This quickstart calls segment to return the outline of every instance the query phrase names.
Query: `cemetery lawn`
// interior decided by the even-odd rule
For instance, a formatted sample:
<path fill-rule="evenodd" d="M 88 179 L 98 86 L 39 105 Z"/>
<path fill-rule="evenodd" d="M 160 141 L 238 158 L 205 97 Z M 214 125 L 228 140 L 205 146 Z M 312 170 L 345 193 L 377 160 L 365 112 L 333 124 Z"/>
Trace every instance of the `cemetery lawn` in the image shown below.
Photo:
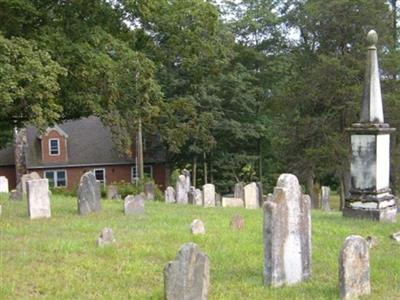
<path fill-rule="evenodd" d="M 163 269 L 167 262 L 174 259 L 180 245 L 191 241 L 197 243 L 203 251 L 209 255 L 211 262 L 211 290 L 209 299 L 338 299 L 338 255 L 345 237 L 352 234 L 364 236 L 372 235 L 378 238 L 378 245 L 370 251 L 372 294 L 361 299 L 400 299 L 400 245 L 390 238 L 390 234 L 400 230 L 400 221 L 396 224 L 383 224 L 367 221 L 344 219 L 339 212 L 325 213 L 318 211 L 312 212 L 312 278 L 308 281 L 294 286 L 276 289 L 267 288 L 262 285 L 263 259 L 262 210 L 253 210 L 222 208 L 205 208 L 190 206 L 167 205 L 161 202 L 146 202 L 146 215 L 141 217 L 123 216 L 122 201 L 103 200 L 103 212 L 86 216 L 77 215 L 76 198 L 54 195 L 52 201 L 52 215 L 51 219 L 29 220 L 25 202 L 10 202 L 4 193 L 0 198 L 3 212 L 0 218 L 0 299 L 163 299 Z M 115 245 L 102 248 L 96 247 L 96 239 L 103 227 L 112 227 L 117 241 Z M 203 236 L 192 236 L 189 232 L 189 225 L 196 217 L 204 221 L 207 233 Z M 246 228 L 242 231 L 232 231 L 229 226 L 230 217 L 238 213 L 246 219 Z"/>

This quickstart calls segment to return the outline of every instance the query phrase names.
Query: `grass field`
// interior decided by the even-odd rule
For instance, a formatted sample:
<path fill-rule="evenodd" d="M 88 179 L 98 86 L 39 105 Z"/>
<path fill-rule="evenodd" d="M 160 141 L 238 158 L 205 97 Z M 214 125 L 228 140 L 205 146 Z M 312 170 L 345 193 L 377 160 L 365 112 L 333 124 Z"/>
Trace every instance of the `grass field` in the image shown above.
<path fill-rule="evenodd" d="M 338 254 L 345 237 L 352 234 L 377 236 L 379 245 L 370 250 L 372 294 L 361 299 L 400 299 L 400 245 L 390 239 L 390 234 L 400 230 L 400 224 L 383 224 L 367 221 L 343 219 L 339 212 L 325 213 L 315 210 L 312 215 L 312 278 L 308 281 L 295 286 L 274 289 L 262 286 L 263 255 L 262 232 L 262 210 L 209 208 L 169 205 L 159 202 L 146 203 L 146 214 L 141 217 L 128 217 L 123 215 L 122 202 L 103 200 L 103 212 L 83 217 L 77 214 L 76 199 L 72 197 L 53 196 L 51 219 L 29 220 L 25 202 L 9 202 L 3 193 L 0 198 L 4 210 L 0 219 L 0 249 L 1 253 L 0 270 L 0 299 L 163 299 L 163 269 L 167 262 L 173 259 L 181 245 L 190 241 L 196 242 L 211 259 L 211 291 L 209 299 L 338 299 Z M 117 242 L 114 246 L 98 248 L 95 242 L 102 228 L 107 226 L 113 229 Z M 191 236 L 188 226 L 195 217 L 204 220 L 207 232 L 205 236 Z M 240 232 L 229 229 L 230 217 L 239 212 L 246 220 L 246 228 Z"/>

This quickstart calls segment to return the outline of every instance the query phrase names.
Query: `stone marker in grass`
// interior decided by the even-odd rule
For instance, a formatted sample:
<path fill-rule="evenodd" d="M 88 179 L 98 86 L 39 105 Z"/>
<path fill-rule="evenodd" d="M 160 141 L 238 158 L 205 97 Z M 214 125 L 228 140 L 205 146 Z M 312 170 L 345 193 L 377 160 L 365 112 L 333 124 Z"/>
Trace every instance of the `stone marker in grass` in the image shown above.
<path fill-rule="evenodd" d="M 165 191 L 164 193 L 165 197 L 165 202 L 168 203 L 174 203 L 176 202 L 175 195 L 175 190 L 172 186 L 168 186 Z"/>
<path fill-rule="evenodd" d="M 242 199 L 241 198 L 223 197 L 222 198 L 222 207 L 244 207 L 244 204 Z"/>
<path fill-rule="evenodd" d="M 260 202 L 259 197 L 260 197 L 259 193 L 259 189 L 256 183 L 254 182 L 252 182 L 244 187 L 244 200 L 245 208 L 250 209 L 256 209 L 260 207 L 259 204 Z"/>
<path fill-rule="evenodd" d="M 210 282 L 210 262 L 208 256 L 200 251 L 199 247 L 193 243 L 186 243 L 180 249 L 175 260 L 168 263 L 164 270 L 164 284 L 165 300 L 206 300 L 208 297 Z"/>
<path fill-rule="evenodd" d="M 137 215 L 144 214 L 145 210 L 145 197 L 141 194 L 134 196 L 130 195 L 126 196 L 124 200 L 124 211 L 125 215 Z"/>
<path fill-rule="evenodd" d="M 207 184 L 203 185 L 203 206 L 206 207 L 214 207 L 216 206 L 215 187 L 213 184 Z"/>
<path fill-rule="evenodd" d="M 329 198 L 330 200 L 330 188 L 327 186 L 322 186 L 321 191 L 321 200 L 322 210 L 327 211 L 327 212 L 330 211 Z"/>
<path fill-rule="evenodd" d="M 80 215 L 86 215 L 90 213 L 100 211 L 101 207 L 100 198 L 101 198 L 100 183 L 96 180 L 95 175 L 91 172 L 87 172 L 82 175 L 78 189 L 78 211 Z"/>
<path fill-rule="evenodd" d="M 186 177 L 183 175 L 179 175 L 176 183 L 176 187 L 175 191 L 176 195 L 176 203 L 181 204 L 188 204 L 188 190 L 186 187 L 186 182 L 187 184 Z"/>
<path fill-rule="evenodd" d="M 27 181 L 27 190 L 28 208 L 28 212 L 30 219 L 47 218 L 51 216 L 50 202 L 49 191 L 48 179 L 36 179 Z"/>
<path fill-rule="evenodd" d="M 115 240 L 112 229 L 107 227 L 105 228 L 103 228 L 98 239 L 97 240 L 97 245 L 101 247 L 115 243 L 116 240 Z"/>
<path fill-rule="evenodd" d="M 7 177 L 3 176 L 0 176 L 0 193 L 7 193 L 9 192 L 9 188 L 8 181 Z"/>
<path fill-rule="evenodd" d="M 311 204 L 309 195 L 303 195 L 297 177 L 291 174 L 282 174 L 279 178 L 273 194 L 264 205 L 264 284 L 269 286 L 278 287 L 284 285 L 289 285 L 298 283 L 310 277 L 311 273 L 311 219 L 310 210 Z"/>
<path fill-rule="evenodd" d="M 370 283 L 369 256 L 369 248 L 366 240 L 360 236 L 354 235 L 347 237 L 340 252 L 339 259 L 339 274 L 340 296 L 340 300 L 354 299 L 362 295 L 370 294 L 371 290 Z"/>
<path fill-rule="evenodd" d="M 195 235 L 204 234 L 205 234 L 205 228 L 204 224 L 201 220 L 197 219 L 194 219 L 190 226 L 191 233 Z"/>
<path fill-rule="evenodd" d="M 244 229 L 245 225 L 245 220 L 242 216 L 238 215 L 234 215 L 231 219 L 230 224 L 231 229 L 237 230 L 241 230 Z"/>

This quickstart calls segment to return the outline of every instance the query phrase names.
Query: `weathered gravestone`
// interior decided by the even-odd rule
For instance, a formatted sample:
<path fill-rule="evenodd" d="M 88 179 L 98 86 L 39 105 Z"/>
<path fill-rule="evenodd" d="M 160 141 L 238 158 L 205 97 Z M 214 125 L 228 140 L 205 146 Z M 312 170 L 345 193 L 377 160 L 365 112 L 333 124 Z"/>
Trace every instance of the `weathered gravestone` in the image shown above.
<path fill-rule="evenodd" d="M 27 181 L 27 188 L 28 208 L 28 212 L 30 219 L 45 218 L 49 218 L 51 215 L 50 203 L 49 190 L 48 179 L 35 179 Z"/>
<path fill-rule="evenodd" d="M 191 185 L 190 171 L 186 170 L 188 169 L 183 169 L 181 172 L 182 175 L 185 176 L 185 184 L 186 192 L 189 192 Z"/>
<path fill-rule="evenodd" d="M 176 260 L 168 263 L 164 270 L 164 284 L 165 300 L 206 300 L 208 297 L 210 282 L 210 262 L 208 256 L 200 251 L 199 247 L 193 243 L 187 243 L 181 247 L 176 257 Z"/>
<path fill-rule="evenodd" d="M 219 193 L 215 193 L 215 206 L 217 207 L 221 207 L 222 205 L 222 198 L 220 194 Z"/>
<path fill-rule="evenodd" d="M 22 175 L 20 182 L 21 183 L 17 186 L 17 190 L 18 190 L 24 194 L 28 193 L 27 192 L 27 181 L 32 180 L 41 179 L 40 175 L 36 172 L 30 172 L 32 173 Z"/>
<path fill-rule="evenodd" d="M 4 176 L 0 176 L 0 193 L 8 193 L 9 191 L 8 179 Z"/>
<path fill-rule="evenodd" d="M 179 175 L 176 183 L 176 187 L 175 191 L 176 195 L 176 203 L 181 204 L 188 204 L 188 191 L 186 187 L 186 177 L 183 175 Z"/>
<path fill-rule="evenodd" d="M 326 211 L 330 211 L 329 198 L 330 200 L 330 188 L 326 186 L 322 186 L 321 191 L 321 198 L 322 210 Z"/>
<path fill-rule="evenodd" d="M 215 186 L 212 184 L 206 184 L 204 185 L 203 186 L 203 206 L 206 207 L 214 207 L 216 206 L 215 191 Z"/>
<path fill-rule="evenodd" d="M 369 259 L 369 248 L 367 242 L 363 237 L 354 235 L 347 237 L 340 252 L 339 259 L 339 274 L 340 296 L 341 300 L 357 298 L 359 296 L 369 294 L 371 291 L 370 282 Z"/>
<path fill-rule="evenodd" d="M 141 194 L 134 196 L 130 195 L 126 196 L 124 200 L 124 211 L 125 215 L 137 215 L 144 214 L 145 210 L 145 197 Z"/>
<path fill-rule="evenodd" d="M 194 203 L 192 203 L 198 206 L 202 206 L 203 204 L 203 194 L 201 190 L 199 189 L 195 189 L 194 194 Z"/>
<path fill-rule="evenodd" d="M 21 192 L 18 190 L 11 190 L 10 194 L 9 195 L 9 200 L 12 201 L 22 201 L 23 197 L 22 192 Z"/>
<path fill-rule="evenodd" d="M 245 208 L 250 209 L 256 209 L 260 207 L 259 204 L 260 202 L 259 197 L 260 199 L 259 189 L 256 183 L 254 182 L 252 182 L 244 187 L 244 200 Z"/>
<path fill-rule="evenodd" d="M 231 229 L 237 230 L 241 230 L 244 229 L 245 225 L 245 220 L 242 216 L 238 215 L 234 215 L 231 219 L 230 224 Z"/>
<path fill-rule="evenodd" d="M 243 200 L 241 198 L 223 197 L 222 198 L 222 207 L 244 207 Z"/>
<path fill-rule="evenodd" d="M 243 182 L 239 182 L 235 184 L 234 189 L 234 198 L 238 198 L 244 200 L 244 184 Z"/>
<path fill-rule="evenodd" d="M 112 199 L 110 200 L 119 199 L 120 195 L 118 193 L 118 187 L 114 185 L 108 185 L 107 188 L 107 199 Z"/>
<path fill-rule="evenodd" d="M 168 186 L 165 191 L 164 193 L 165 197 L 165 202 L 168 203 L 174 203 L 176 202 L 175 195 L 175 191 L 173 187 L 169 186 Z"/>
<path fill-rule="evenodd" d="M 197 219 L 195 219 L 190 225 L 190 230 L 192 234 L 196 235 L 201 234 L 205 234 L 205 228 L 204 224 L 201 220 Z"/>
<path fill-rule="evenodd" d="M 264 284 L 269 286 L 278 287 L 284 285 L 289 285 L 297 283 L 307 279 L 311 274 L 311 217 L 310 213 L 311 201 L 309 195 L 303 195 L 297 177 L 291 174 L 282 174 L 279 178 L 272 197 L 264 204 Z"/>
<path fill-rule="evenodd" d="M 145 199 L 149 201 L 151 201 L 155 199 L 155 186 L 154 182 L 147 182 L 146 184 L 145 182 L 144 189 Z"/>
<path fill-rule="evenodd" d="M 105 227 L 107 228 L 103 228 L 98 239 L 97 240 L 97 245 L 101 247 L 103 246 L 110 245 L 116 242 L 115 238 L 114 237 L 112 229 Z"/>
<path fill-rule="evenodd" d="M 94 212 L 100 211 L 101 207 L 100 198 L 101 198 L 100 183 L 96 180 L 95 175 L 91 172 L 87 172 L 82 175 L 78 189 L 78 211 L 80 215 L 85 215 Z"/>

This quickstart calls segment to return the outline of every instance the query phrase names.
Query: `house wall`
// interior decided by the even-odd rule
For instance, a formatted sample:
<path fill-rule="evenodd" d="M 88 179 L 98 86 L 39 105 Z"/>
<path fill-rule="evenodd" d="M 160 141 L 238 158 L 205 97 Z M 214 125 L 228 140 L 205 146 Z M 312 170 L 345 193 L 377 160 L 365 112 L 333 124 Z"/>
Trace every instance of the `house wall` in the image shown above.
<path fill-rule="evenodd" d="M 16 170 L 14 165 L 10 165 L 12 166 L 0 166 L 0 176 L 4 176 L 8 179 L 9 187 L 10 190 L 16 188 Z"/>
<path fill-rule="evenodd" d="M 42 136 L 41 142 L 42 154 L 42 162 L 45 163 L 57 163 L 66 162 L 68 161 L 67 146 L 67 141 L 65 137 L 61 135 L 56 130 L 52 130 L 46 134 Z M 49 140 L 52 139 L 56 139 L 54 138 L 59 139 L 60 151 L 60 155 L 54 156 L 49 154 Z"/>

